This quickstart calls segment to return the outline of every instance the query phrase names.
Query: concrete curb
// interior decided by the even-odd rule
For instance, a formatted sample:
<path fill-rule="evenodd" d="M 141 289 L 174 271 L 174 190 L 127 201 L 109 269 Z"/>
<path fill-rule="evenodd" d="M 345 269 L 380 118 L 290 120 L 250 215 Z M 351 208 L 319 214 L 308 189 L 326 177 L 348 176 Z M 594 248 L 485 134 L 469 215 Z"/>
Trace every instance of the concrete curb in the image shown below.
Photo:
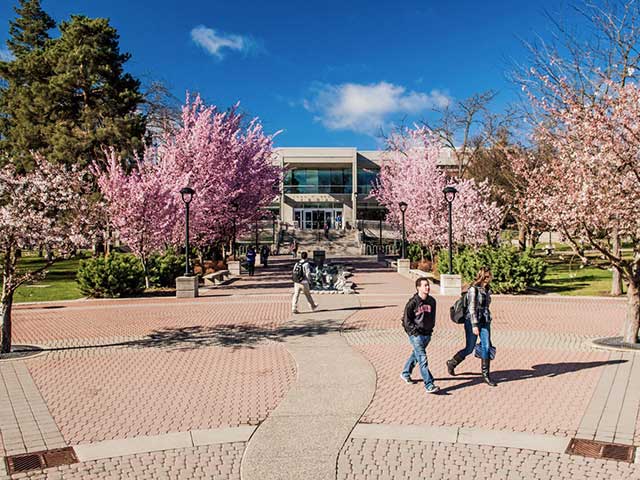
<path fill-rule="evenodd" d="M 168 450 L 227 443 L 242 442 L 247 442 L 257 427 L 252 425 L 226 428 L 177 432 L 151 436 L 144 436 L 125 439 L 110 440 L 88 444 L 82 444 L 73 446 L 78 459 L 82 462 L 139 454 Z"/>
<path fill-rule="evenodd" d="M 429 427 L 408 425 L 358 424 L 352 433 L 351 438 L 413 441 L 440 442 L 458 444 L 480 445 L 522 449 L 554 453 L 564 453 L 571 439 L 566 437 L 519 432 L 499 431 L 454 427 Z"/>

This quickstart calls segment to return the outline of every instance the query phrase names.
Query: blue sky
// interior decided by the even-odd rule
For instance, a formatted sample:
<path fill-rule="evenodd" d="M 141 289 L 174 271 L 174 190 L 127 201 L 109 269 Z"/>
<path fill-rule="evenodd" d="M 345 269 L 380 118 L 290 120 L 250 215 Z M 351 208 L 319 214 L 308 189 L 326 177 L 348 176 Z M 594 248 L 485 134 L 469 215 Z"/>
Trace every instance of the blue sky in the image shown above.
<path fill-rule="evenodd" d="M 163 80 L 180 100 L 187 90 L 201 93 L 207 102 L 225 108 L 240 100 L 242 110 L 260 118 L 267 132 L 284 131 L 277 137 L 276 146 L 350 146 L 369 150 L 380 146 L 376 133 L 401 122 L 410 124 L 427 116 L 432 108 L 491 88 L 500 92 L 493 106 L 497 112 L 516 99 L 517 91 L 504 76 L 512 60 L 522 61 L 526 56 L 520 39 L 547 37 L 551 29 L 543 10 L 567 12 L 567 8 L 551 0 L 421 1 L 408 0 L 401 2 L 362 0 L 252 1 L 93 0 L 42 0 L 43 8 L 57 21 L 68 19 L 71 14 L 108 17 L 119 33 L 121 49 L 133 55 L 125 68 L 144 82 Z M 4 49 L 8 33 L 8 21 L 14 17 L 15 0 L 0 1 L 0 40 Z"/>

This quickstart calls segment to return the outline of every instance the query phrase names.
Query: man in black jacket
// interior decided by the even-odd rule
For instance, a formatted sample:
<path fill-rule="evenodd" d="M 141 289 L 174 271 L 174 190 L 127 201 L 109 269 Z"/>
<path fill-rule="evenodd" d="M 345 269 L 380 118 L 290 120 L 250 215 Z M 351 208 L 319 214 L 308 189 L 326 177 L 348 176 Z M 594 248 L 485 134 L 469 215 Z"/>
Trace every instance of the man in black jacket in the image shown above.
<path fill-rule="evenodd" d="M 437 392 L 441 389 L 435 385 L 433 377 L 428 368 L 428 362 L 426 352 L 426 348 L 430 341 L 435 324 L 436 312 L 436 300 L 429 295 L 430 289 L 430 284 L 427 278 L 418 278 L 415 283 L 417 293 L 406 303 L 403 319 L 403 326 L 408 336 L 413 350 L 402 371 L 401 378 L 407 383 L 413 383 L 410 374 L 417 363 L 420 369 L 426 391 L 431 394 Z"/>

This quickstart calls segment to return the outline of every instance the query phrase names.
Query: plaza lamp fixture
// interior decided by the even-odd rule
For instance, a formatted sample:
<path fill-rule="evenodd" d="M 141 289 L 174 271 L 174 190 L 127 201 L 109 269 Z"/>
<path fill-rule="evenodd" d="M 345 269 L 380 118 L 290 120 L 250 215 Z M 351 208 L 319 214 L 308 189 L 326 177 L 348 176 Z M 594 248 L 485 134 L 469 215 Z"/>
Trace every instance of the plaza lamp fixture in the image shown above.
<path fill-rule="evenodd" d="M 406 241 L 405 218 L 405 213 L 408 206 L 406 202 L 402 201 L 398 203 L 402 216 L 402 241 L 401 258 L 404 259 L 406 258 Z"/>
<path fill-rule="evenodd" d="M 183 187 L 180 191 L 183 203 L 185 204 L 185 276 L 191 276 L 190 261 L 189 231 L 189 212 L 190 204 L 195 194 L 195 190 L 189 187 Z"/>
<path fill-rule="evenodd" d="M 443 189 L 444 197 L 448 204 L 448 270 L 448 274 L 451 275 L 452 273 L 452 204 L 454 200 L 457 193 L 457 189 L 453 185 L 449 185 Z"/>

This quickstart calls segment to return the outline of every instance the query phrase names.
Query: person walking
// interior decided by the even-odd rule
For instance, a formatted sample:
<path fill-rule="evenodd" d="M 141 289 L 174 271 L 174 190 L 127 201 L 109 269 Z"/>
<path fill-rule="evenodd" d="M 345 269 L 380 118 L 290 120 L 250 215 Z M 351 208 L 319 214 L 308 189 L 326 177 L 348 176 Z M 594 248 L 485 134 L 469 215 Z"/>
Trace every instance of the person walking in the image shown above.
<path fill-rule="evenodd" d="M 295 238 L 294 238 L 291 243 L 290 247 L 290 251 L 293 257 L 293 258 L 297 258 L 298 244 Z"/>
<path fill-rule="evenodd" d="M 246 254 L 247 268 L 250 276 L 254 276 L 255 271 L 256 251 L 252 245 L 248 249 Z"/>
<path fill-rule="evenodd" d="M 261 247 L 260 252 L 260 261 L 262 265 L 265 269 L 268 265 L 268 258 L 270 254 L 270 250 L 268 246 L 265 244 Z"/>
<path fill-rule="evenodd" d="M 464 323 L 465 335 L 465 347 L 454 355 L 451 359 L 446 362 L 448 372 L 451 376 L 455 376 L 455 368 L 470 354 L 474 352 L 478 336 L 480 337 L 480 345 L 481 371 L 484 382 L 493 387 L 497 385 L 490 375 L 491 349 L 491 315 L 490 311 L 491 295 L 490 283 L 492 279 L 492 274 L 489 267 L 482 267 L 478 272 L 476 278 L 467 292 L 468 308 Z"/>
<path fill-rule="evenodd" d="M 325 222 L 323 227 L 324 233 L 324 235 L 325 239 L 329 239 L 329 231 L 330 227 L 328 222 Z"/>
<path fill-rule="evenodd" d="M 292 279 L 294 283 L 294 291 L 292 301 L 292 313 L 296 314 L 299 313 L 297 306 L 301 290 L 303 292 L 313 312 L 318 306 L 314 301 L 311 295 L 310 290 L 312 268 L 308 258 L 307 252 L 301 252 L 301 258 L 294 266 L 292 273 Z"/>
<path fill-rule="evenodd" d="M 426 392 L 430 394 L 436 393 L 441 389 L 434 384 L 434 379 L 429 369 L 426 348 L 430 342 L 435 324 L 436 312 L 436 301 L 430 294 L 430 281 L 426 278 L 419 278 L 415 280 L 416 294 L 406 303 L 403 319 L 403 327 L 408 336 L 412 349 L 411 354 L 406 362 L 401 375 L 402 380 L 407 383 L 412 383 L 411 374 L 415 366 L 419 365 Z"/>

